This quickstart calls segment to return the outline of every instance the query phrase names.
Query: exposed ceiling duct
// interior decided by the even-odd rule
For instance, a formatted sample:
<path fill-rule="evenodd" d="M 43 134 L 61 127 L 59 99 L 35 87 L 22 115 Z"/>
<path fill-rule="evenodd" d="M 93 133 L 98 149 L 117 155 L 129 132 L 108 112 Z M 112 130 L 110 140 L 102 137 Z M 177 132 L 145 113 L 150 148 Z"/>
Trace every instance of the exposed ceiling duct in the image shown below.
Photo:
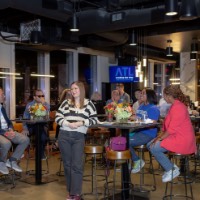
<path fill-rule="evenodd" d="M 32 20 L 36 18 L 41 18 L 42 24 L 42 33 L 47 40 L 45 45 L 57 43 L 67 44 L 66 48 L 71 45 L 72 46 L 85 46 L 108 50 L 108 49 L 112 49 L 119 45 L 126 45 L 128 38 L 128 33 L 132 28 L 141 29 L 148 29 L 146 36 L 162 34 L 162 32 L 168 33 L 185 31 L 189 27 L 192 29 L 198 29 L 200 10 L 200 0 L 193 0 L 196 7 L 197 15 L 197 19 L 190 23 L 180 20 L 180 16 L 169 17 L 165 15 L 165 0 L 86 0 L 39 0 L 31 2 L 26 0 L 1 0 L 0 5 L 0 31 L 5 28 L 8 32 L 12 29 L 13 33 L 19 31 L 19 24 L 25 21 Z M 77 6 L 76 11 L 78 15 L 80 24 L 80 32 L 74 35 L 69 32 L 69 24 L 73 11 L 73 3 L 76 2 Z M 181 0 L 179 0 L 179 9 L 181 4 Z"/>

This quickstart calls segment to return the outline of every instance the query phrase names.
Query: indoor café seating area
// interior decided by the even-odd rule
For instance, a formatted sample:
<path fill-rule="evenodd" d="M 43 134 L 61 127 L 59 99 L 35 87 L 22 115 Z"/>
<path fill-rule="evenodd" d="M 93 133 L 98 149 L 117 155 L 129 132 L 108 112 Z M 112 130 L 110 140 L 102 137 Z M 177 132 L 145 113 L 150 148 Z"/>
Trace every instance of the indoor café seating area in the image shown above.
<path fill-rule="evenodd" d="M 35 124 L 34 134 L 30 138 L 30 143 L 24 152 L 19 163 L 24 172 L 17 172 L 9 168 L 9 174 L 5 175 L 0 172 L 0 200 L 63 200 L 67 199 L 67 193 L 62 160 L 56 136 L 57 125 L 55 121 L 55 114 L 64 99 L 70 98 L 72 94 L 71 83 L 78 81 L 83 83 L 85 90 L 85 97 L 91 100 L 96 108 L 98 118 L 101 123 L 89 127 L 85 139 L 84 158 L 84 172 L 82 188 L 82 199 L 87 200 L 152 200 L 185 199 L 200 200 L 199 194 L 200 182 L 200 28 L 200 0 L 0 0 L 0 86 L 4 100 L 0 109 L 4 108 L 16 131 L 22 134 L 23 130 L 22 122 L 31 125 Z M 193 125 L 190 129 L 193 135 L 193 127 L 195 132 L 197 153 L 184 155 L 169 152 L 165 154 L 180 168 L 180 175 L 167 183 L 162 182 L 164 171 L 146 145 L 137 146 L 133 149 L 145 163 L 144 167 L 137 173 L 132 173 L 131 155 L 128 141 L 125 145 L 125 149 L 108 152 L 112 136 L 124 136 L 129 140 L 129 133 L 135 134 L 135 130 L 156 127 L 160 129 L 169 108 L 166 102 L 164 90 L 167 86 L 174 86 L 181 89 L 187 100 L 186 104 L 190 117 L 186 115 L 190 124 L 190 118 Z M 122 122 L 118 123 L 115 114 L 109 115 L 105 107 L 108 102 L 114 101 L 118 103 L 124 102 L 127 97 L 128 106 L 133 110 L 134 103 L 141 103 L 136 94 L 148 89 L 152 90 L 156 97 L 155 105 L 160 111 L 160 117 L 158 123 L 148 118 L 151 122 L 146 124 L 139 123 L 143 119 L 139 116 L 133 123 L 128 117 Z M 27 105 L 35 100 L 35 97 L 41 98 L 48 104 L 45 111 L 45 115 L 34 119 L 32 107 Z M 42 123 L 47 125 L 46 129 L 48 137 L 45 147 L 45 154 L 38 153 L 44 147 L 40 136 Z M 161 113 L 161 106 L 160 102 L 165 104 L 166 112 Z M 10 151 L 10 156 L 17 146 L 12 144 Z M 113 90 L 119 98 L 114 100 Z M 0 114 L 0 125 L 6 125 L 1 120 L 1 111 Z M 24 114 L 27 109 L 30 120 Z M 42 94 L 34 94 L 39 89 Z M 79 121 L 85 126 L 85 121 L 83 120 Z M 143 92 L 144 99 L 148 95 Z M 73 198 L 80 195 L 72 194 Z M 158 137 L 159 141 L 166 139 Z M 132 112 L 127 111 L 131 117 Z M 142 115 L 146 120 L 146 114 Z"/>

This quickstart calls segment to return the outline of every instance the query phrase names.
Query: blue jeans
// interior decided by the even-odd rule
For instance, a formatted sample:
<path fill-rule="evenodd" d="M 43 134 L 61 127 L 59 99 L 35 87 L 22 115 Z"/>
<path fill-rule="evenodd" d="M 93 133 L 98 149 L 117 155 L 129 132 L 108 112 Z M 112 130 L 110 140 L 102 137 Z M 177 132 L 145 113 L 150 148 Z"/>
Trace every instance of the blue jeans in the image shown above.
<path fill-rule="evenodd" d="M 159 164 L 163 167 L 166 172 L 172 169 L 173 168 L 173 164 L 169 159 L 164 153 L 168 151 L 168 150 L 160 146 L 161 141 L 156 142 L 154 145 L 150 146 L 152 141 L 150 141 L 147 145 L 147 147 L 151 153 L 155 158 Z"/>
<path fill-rule="evenodd" d="M 20 133 L 16 132 L 15 131 L 15 136 L 11 139 L 6 138 L 6 136 L 0 135 L 0 161 L 2 162 L 6 162 L 7 156 L 8 156 L 8 152 L 10 149 L 12 145 L 13 144 L 11 143 L 16 144 L 16 148 L 15 148 L 13 153 L 10 158 L 10 160 L 20 160 L 21 157 L 24 152 L 24 151 L 27 147 L 28 146 L 30 141 L 28 137 Z"/>
<path fill-rule="evenodd" d="M 65 176 L 67 187 L 68 192 L 72 195 L 81 195 L 82 190 L 83 172 L 83 163 L 85 140 L 85 135 L 82 133 L 77 132 L 73 131 L 72 132 L 68 131 L 60 130 L 60 132 L 58 136 L 58 143 L 61 154 L 62 160 L 63 160 L 63 164 Z"/>
<path fill-rule="evenodd" d="M 130 134 L 129 140 L 129 144 L 132 158 L 132 161 L 136 161 L 140 159 L 136 153 L 134 149 L 134 147 L 146 144 L 153 139 L 153 138 L 148 135 L 141 132 L 137 132 L 133 135 Z"/>

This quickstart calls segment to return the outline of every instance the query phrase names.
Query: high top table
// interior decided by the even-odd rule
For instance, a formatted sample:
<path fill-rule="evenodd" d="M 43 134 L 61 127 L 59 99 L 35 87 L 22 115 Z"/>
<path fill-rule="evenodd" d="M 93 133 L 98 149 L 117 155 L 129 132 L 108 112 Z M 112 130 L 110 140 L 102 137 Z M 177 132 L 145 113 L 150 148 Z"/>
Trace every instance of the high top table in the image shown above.
<path fill-rule="evenodd" d="M 47 175 L 42 177 L 42 170 L 41 153 L 41 145 L 42 147 L 41 140 L 41 136 L 40 131 L 44 125 L 45 124 L 50 122 L 54 120 L 48 119 L 43 119 L 39 120 L 33 119 L 35 120 L 23 119 L 14 119 L 16 120 L 12 120 L 12 121 L 29 124 L 30 125 L 35 125 L 36 127 L 35 140 L 36 144 L 35 157 L 35 177 L 30 177 L 20 180 L 22 181 L 31 184 L 38 185 L 48 183 L 54 181 L 58 180 L 49 176 L 51 175 Z"/>
<path fill-rule="evenodd" d="M 160 126 L 160 123 L 145 123 L 139 122 L 141 123 L 133 122 L 122 123 L 114 122 L 100 122 L 99 124 L 93 125 L 89 127 L 96 127 L 113 128 L 117 128 L 121 129 L 121 132 L 122 136 L 126 137 L 127 141 L 126 146 L 127 144 L 127 149 L 129 149 L 129 133 L 138 130 L 136 131 L 148 128 L 154 128 Z M 129 170 L 127 165 L 126 164 L 122 164 L 122 179 L 124 182 L 128 182 L 129 178 Z M 129 199 L 129 192 L 130 191 L 126 190 L 124 192 L 123 190 L 125 198 L 128 199 Z M 123 199 L 123 192 L 122 194 L 116 197 L 116 199 Z M 128 187 L 128 185 L 126 186 L 125 184 L 125 187 Z M 132 199 L 131 196 L 130 198 Z"/>

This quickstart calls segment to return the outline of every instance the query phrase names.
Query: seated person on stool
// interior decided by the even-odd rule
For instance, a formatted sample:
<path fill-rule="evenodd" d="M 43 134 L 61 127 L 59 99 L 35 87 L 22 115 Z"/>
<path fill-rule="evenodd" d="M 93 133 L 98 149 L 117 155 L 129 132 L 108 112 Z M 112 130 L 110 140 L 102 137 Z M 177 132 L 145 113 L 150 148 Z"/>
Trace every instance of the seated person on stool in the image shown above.
<path fill-rule="evenodd" d="M 162 182 L 168 182 L 172 180 L 172 178 L 179 176 L 180 172 L 178 167 L 170 161 L 168 157 L 163 153 L 170 151 L 181 154 L 191 154 L 196 152 L 196 143 L 194 131 L 191 122 L 185 101 L 185 96 L 179 87 L 171 85 L 164 88 L 164 97 L 167 103 L 172 104 L 165 119 L 163 126 L 163 133 L 147 144 L 148 148 L 160 165 L 164 168 L 165 172 L 162 177 Z"/>
<path fill-rule="evenodd" d="M 137 110 L 142 103 L 141 94 L 141 90 L 140 89 L 136 89 L 134 93 L 135 99 L 136 97 L 136 102 L 134 102 L 132 106 L 133 110 L 133 112 L 137 113 L 136 112 Z"/>
<path fill-rule="evenodd" d="M 144 168 L 145 163 L 142 159 L 138 157 L 134 149 L 134 147 L 146 144 L 150 141 L 157 136 L 158 129 L 156 128 L 151 128 L 145 129 L 145 128 L 137 132 L 131 133 L 130 132 L 130 137 L 129 141 L 131 154 L 132 156 L 132 160 L 134 163 L 133 168 L 131 172 L 136 173 L 140 171 L 143 166 Z M 157 101 L 157 97 L 155 91 L 149 88 L 147 88 L 142 90 L 141 97 L 142 103 L 137 110 L 135 118 L 140 118 L 144 120 L 146 119 L 150 119 L 154 122 L 157 122 L 159 118 L 160 114 L 160 112 L 157 106 L 156 107 Z"/>
<path fill-rule="evenodd" d="M 2 174 L 6 174 L 10 173 L 7 167 L 11 168 L 18 172 L 22 172 L 22 171 L 21 167 L 17 164 L 17 161 L 19 161 L 29 143 L 29 138 L 13 130 L 13 126 L 12 123 L 8 117 L 5 109 L 2 104 L 4 103 L 5 97 L 2 88 L 0 88 L 0 171 Z M 13 153 L 7 161 L 6 161 L 8 153 L 12 145 L 12 143 L 17 145 Z"/>
<path fill-rule="evenodd" d="M 30 119 L 31 117 L 29 110 L 30 107 L 36 104 L 41 104 L 47 108 L 47 112 L 51 111 L 50 110 L 50 106 L 45 100 L 43 91 L 41 89 L 37 89 L 36 91 L 35 89 L 33 96 L 34 100 L 26 105 L 26 107 L 23 116 L 24 119 Z M 46 157 L 44 151 L 45 153 L 45 145 L 47 140 L 48 134 L 47 135 L 48 129 L 48 125 L 47 123 L 42 126 L 41 134 L 41 138 L 42 144 L 41 153 L 42 159 L 45 159 Z M 36 132 L 37 132 L 36 127 L 37 129 L 36 125 L 28 124 L 24 123 L 23 125 L 23 129 L 22 133 L 25 135 L 29 135 L 30 136 Z"/>

